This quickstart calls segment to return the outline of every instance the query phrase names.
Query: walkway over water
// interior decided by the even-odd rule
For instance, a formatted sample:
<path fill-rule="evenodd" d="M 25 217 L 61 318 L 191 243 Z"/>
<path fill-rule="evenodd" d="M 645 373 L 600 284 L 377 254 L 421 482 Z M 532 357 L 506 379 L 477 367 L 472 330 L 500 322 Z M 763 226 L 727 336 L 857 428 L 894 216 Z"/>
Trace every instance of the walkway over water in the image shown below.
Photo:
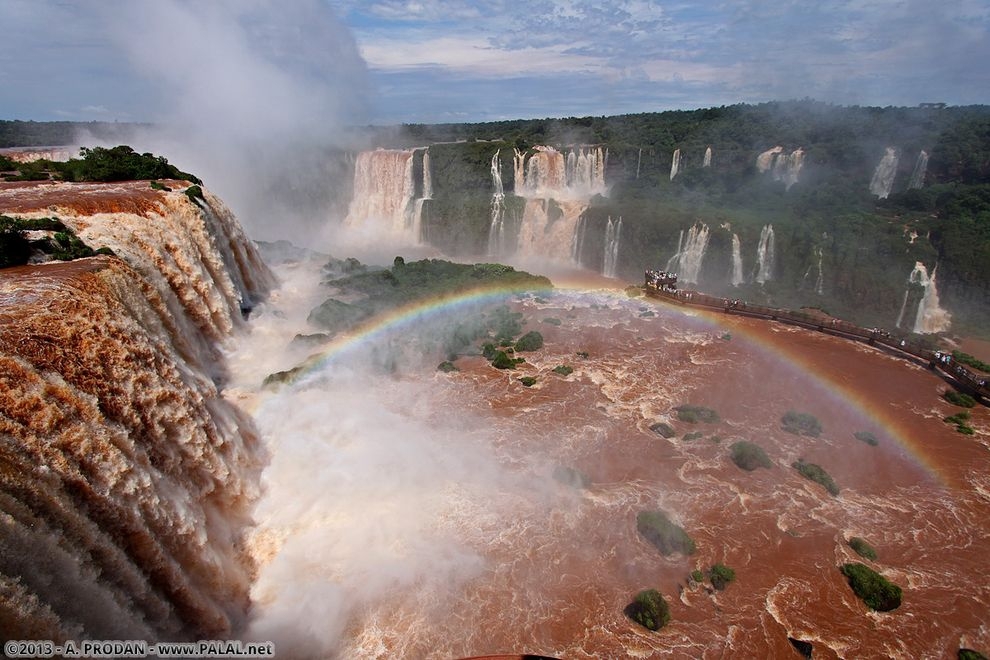
<path fill-rule="evenodd" d="M 990 375 L 975 370 L 954 360 L 949 353 L 931 350 L 906 339 L 897 339 L 885 330 L 875 328 L 867 329 L 839 319 L 832 319 L 804 312 L 755 305 L 739 300 L 712 296 L 697 291 L 677 289 L 670 281 L 655 283 L 648 279 L 644 287 L 646 295 L 669 301 L 682 306 L 690 306 L 721 311 L 725 313 L 777 321 L 810 329 L 883 348 L 896 355 L 924 365 L 939 373 L 957 388 L 973 395 L 986 406 L 990 400 Z"/>

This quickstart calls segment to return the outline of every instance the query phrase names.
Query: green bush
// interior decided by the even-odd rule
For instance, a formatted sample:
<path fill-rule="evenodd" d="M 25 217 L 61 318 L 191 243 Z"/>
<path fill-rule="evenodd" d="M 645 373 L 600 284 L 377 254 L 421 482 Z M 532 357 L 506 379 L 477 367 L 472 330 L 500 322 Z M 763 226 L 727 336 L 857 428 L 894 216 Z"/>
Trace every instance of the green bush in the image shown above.
<path fill-rule="evenodd" d="M 637 531 L 656 547 L 665 556 L 677 553 L 689 555 L 695 552 L 696 548 L 695 543 L 681 527 L 672 522 L 664 512 L 659 510 L 640 512 L 637 516 Z"/>
<path fill-rule="evenodd" d="M 986 656 L 974 650 L 966 648 L 960 648 L 957 653 L 957 660 L 988 660 Z"/>
<path fill-rule="evenodd" d="M 677 414 L 679 420 L 689 423 L 703 422 L 708 423 L 717 423 L 720 419 L 718 413 L 713 409 L 702 406 L 684 404 L 674 408 Z"/>
<path fill-rule="evenodd" d="M 832 496 L 837 496 L 839 492 L 839 488 L 825 470 L 816 464 L 804 462 L 802 458 L 792 464 L 795 469 L 805 477 L 822 485 Z"/>
<path fill-rule="evenodd" d="M 856 553 L 865 558 L 874 561 L 877 559 L 877 554 L 875 550 L 865 539 L 858 537 L 852 537 L 849 541 L 849 545 Z"/>
<path fill-rule="evenodd" d="M 539 350 L 543 345 L 543 337 L 538 331 L 529 331 L 515 342 L 515 351 L 532 351 Z"/>
<path fill-rule="evenodd" d="M 700 569 L 696 569 L 691 572 L 690 577 L 694 582 L 701 583 L 704 579 L 704 574 Z"/>
<path fill-rule="evenodd" d="M 946 401 L 954 405 L 966 408 L 973 408 L 976 404 L 975 399 L 970 395 L 952 390 L 947 390 L 943 395 Z"/>
<path fill-rule="evenodd" d="M 954 349 L 952 352 L 953 359 L 961 363 L 972 367 L 978 370 L 986 372 L 990 372 L 990 365 L 980 360 L 969 354 Z"/>
<path fill-rule="evenodd" d="M 573 368 L 567 365 L 559 365 L 553 369 L 553 372 L 565 377 L 573 373 Z"/>
<path fill-rule="evenodd" d="M 450 361 L 445 361 L 438 364 L 437 370 L 442 372 L 447 373 L 460 370 Z"/>
<path fill-rule="evenodd" d="M 863 442 L 869 445 L 874 446 L 878 446 L 878 440 L 874 434 L 870 432 L 864 431 L 859 431 L 854 433 L 854 437 Z"/>
<path fill-rule="evenodd" d="M 549 317 L 543 319 L 542 323 L 556 326 L 560 326 L 563 322 L 558 318 L 553 317 Z"/>
<path fill-rule="evenodd" d="M 732 569 L 720 563 L 715 563 L 708 572 L 708 577 L 715 589 L 720 591 L 725 589 L 735 578 L 735 571 Z"/>
<path fill-rule="evenodd" d="M 639 592 L 631 603 L 625 608 L 625 613 L 630 619 L 652 631 L 657 631 L 670 621 L 669 607 L 663 596 L 655 588 Z"/>
<path fill-rule="evenodd" d="M 690 432 L 685 434 L 682 439 L 683 441 L 688 442 L 700 439 L 704 436 L 704 432 L 700 431 Z"/>
<path fill-rule="evenodd" d="M 533 386 L 537 381 L 536 377 L 529 376 L 525 376 L 517 379 L 521 384 L 527 387 Z"/>
<path fill-rule="evenodd" d="M 846 563 L 841 568 L 842 573 L 846 576 L 851 587 L 856 595 L 865 602 L 867 606 L 876 611 L 890 611 L 900 606 L 902 597 L 902 591 L 900 587 L 892 583 L 872 569 L 861 563 Z"/>
<path fill-rule="evenodd" d="M 490 342 L 486 342 L 483 346 L 482 351 L 482 356 L 489 360 L 493 360 L 497 352 L 497 350 L 494 344 Z"/>
<path fill-rule="evenodd" d="M 812 415 L 805 413 L 801 413 L 794 411 L 789 411 L 783 415 L 782 420 L 783 430 L 796 435 L 804 435 L 814 437 L 818 437 L 823 430 L 819 421 Z"/>
<path fill-rule="evenodd" d="M 518 363 L 524 361 L 520 358 L 510 358 L 508 354 L 504 351 L 497 351 L 491 361 L 492 366 L 498 369 L 514 369 Z"/>
<path fill-rule="evenodd" d="M 748 471 L 752 471 L 760 467 L 768 468 L 772 467 L 772 462 L 762 448 L 755 444 L 747 441 L 739 441 L 731 445 L 730 450 L 730 456 L 732 461 L 740 468 Z"/>
<path fill-rule="evenodd" d="M 0 230 L 0 268 L 5 268 L 27 264 L 32 252 L 31 244 L 23 235 L 20 231 L 14 230 Z"/>

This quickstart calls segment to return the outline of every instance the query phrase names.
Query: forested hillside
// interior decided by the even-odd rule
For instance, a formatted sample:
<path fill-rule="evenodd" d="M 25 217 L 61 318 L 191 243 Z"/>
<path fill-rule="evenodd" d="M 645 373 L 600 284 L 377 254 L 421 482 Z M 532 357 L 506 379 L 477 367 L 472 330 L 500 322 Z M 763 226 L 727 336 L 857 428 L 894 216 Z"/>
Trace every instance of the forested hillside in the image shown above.
<path fill-rule="evenodd" d="M 930 275 L 935 268 L 942 306 L 951 311 L 954 331 L 985 333 L 990 324 L 990 107 L 841 107 L 802 101 L 608 117 L 524 120 L 478 124 L 410 125 L 382 136 L 381 145 L 394 147 L 429 146 L 435 194 L 427 203 L 425 225 L 430 241 L 452 252 L 485 253 L 492 186 L 491 157 L 500 149 L 506 193 L 512 192 L 512 150 L 541 146 L 602 145 L 608 149 L 607 169 L 608 195 L 595 197 L 585 214 L 586 232 L 580 262 L 589 269 L 602 267 L 607 218 L 623 219 L 617 275 L 639 281 L 645 268 L 663 268 L 676 252 L 680 235 L 698 222 L 706 224 L 710 233 L 697 287 L 719 294 L 788 306 L 814 306 L 871 325 L 893 328 L 908 294 L 908 309 L 916 308 L 924 290 L 907 282 L 916 262 L 922 262 Z M 785 157 L 800 149 L 802 161 L 793 179 L 758 168 L 758 157 L 777 146 Z M 775 258 L 766 283 L 755 283 L 756 247 L 766 224 L 775 231 Z M 732 287 L 732 241 L 734 233 L 740 241 L 744 283 Z M 889 149 L 886 196 L 877 193 L 876 175 Z M 508 195 L 507 222 L 518 221 L 521 206 Z M 681 152 L 676 175 L 671 178 L 674 150 Z M 920 179 L 916 169 L 926 160 Z M 709 147 L 711 163 L 703 165 Z"/>

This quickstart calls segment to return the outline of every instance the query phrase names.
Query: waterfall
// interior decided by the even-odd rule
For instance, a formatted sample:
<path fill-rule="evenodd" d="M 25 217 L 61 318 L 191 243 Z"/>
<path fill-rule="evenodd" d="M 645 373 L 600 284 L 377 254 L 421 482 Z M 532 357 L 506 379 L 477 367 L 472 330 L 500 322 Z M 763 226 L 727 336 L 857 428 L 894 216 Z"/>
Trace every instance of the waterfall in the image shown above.
<path fill-rule="evenodd" d="M 636 172 L 636 180 L 640 179 L 640 174 L 642 155 L 642 148 L 639 148 L 638 153 L 637 165 Z"/>
<path fill-rule="evenodd" d="M 586 217 L 581 215 L 572 238 L 571 249 L 571 262 L 576 266 L 580 267 L 584 246 L 587 222 Z"/>
<path fill-rule="evenodd" d="M 775 256 L 774 249 L 774 233 L 772 224 L 763 226 L 757 251 L 757 269 L 755 281 L 762 284 L 771 279 Z"/>
<path fill-rule="evenodd" d="M 491 171 L 493 186 L 493 193 L 490 211 L 490 222 L 487 252 L 488 256 L 501 256 L 505 246 L 504 228 L 505 196 L 501 174 L 500 150 L 497 150 L 491 159 Z"/>
<path fill-rule="evenodd" d="M 919 189 L 923 186 L 927 170 L 929 155 L 925 150 L 921 150 L 917 159 L 908 184 L 908 189 Z"/>
<path fill-rule="evenodd" d="M 580 259 L 583 242 L 581 216 L 587 208 L 591 196 L 606 193 L 605 174 L 608 152 L 600 147 L 580 147 L 571 149 L 566 156 L 551 146 L 536 146 L 532 154 L 516 149 L 513 162 L 515 194 L 526 199 L 517 237 L 516 252 L 521 256 L 546 257 L 576 264 Z"/>
<path fill-rule="evenodd" d="M 756 161 L 756 167 L 760 173 L 764 173 L 771 171 L 778 156 L 783 153 L 783 146 L 776 146 L 758 155 Z"/>
<path fill-rule="evenodd" d="M 804 151 L 800 148 L 795 149 L 789 154 L 785 154 L 783 146 L 776 146 L 758 155 L 756 162 L 756 166 L 759 172 L 764 173 L 769 172 L 774 180 L 783 182 L 788 190 L 799 180 L 799 176 L 803 167 L 804 157 Z"/>
<path fill-rule="evenodd" d="M 732 286 L 738 287 L 744 283 L 742 258 L 741 255 L 741 242 L 737 234 L 733 233 L 732 238 L 732 273 L 731 282 Z"/>
<path fill-rule="evenodd" d="M 669 272 L 675 272 L 679 265 L 679 261 L 682 253 L 683 240 L 684 236 L 684 231 L 680 229 L 677 248 L 673 256 L 668 261 L 664 269 Z"/>
<path fill-rule="evenodd" d="M 937 265 L 929 276 L 925 265 L 921 262 L 917 262 L 908 277 L 908 287 L 905 293 L 897 323 L 900 328 L 903 321 L 910 292 L 913 286 L 921 286 L 922 294 L 916 313 L 912 331 L 921 334 L 929 334 L 947 331 L 951 324 L 951 314 L 940 306 L 940 302 L 936 284 Z"/>
<path fill-rule="evenodd" d="M 815 248 L 814 252 L 817 257 L 817 269 L 818 273 L 815 286 L 815 290 L 818 295 L 823 295 L 823 285 L 824 281 L 823 270 L 823 250 L 820 246 Z"/>
<path fill-rule="evenodd" d="M 704 155 L 703 164 L 703 168 L 708 168 L 711 166 L 712 156 L 712 150 L 711 146 L 707 146 Z"/>
<path fill-rule="evenodd" d="M 891 192 L 897 169 L 898 161 L 897 151 L 892 147 L 886 147 L 884 156 L 878 164 L 872 177 L 869 188 L 871 194 L 875 195 L 880 199 L 886 199 Z"/>
<path fill-rule="evenodd" d="M 603 275 L 607 277 L 616 277 L 616 272 L 617 261 L 622 225 L 622 221 L 621 217 L 614 223 L 609 215 L 606 228 L 604 246 Z"/>
<path fill-rule="evenodd" d="M 696 284 L 698 282 L 710 235 L 709 227 L 703 223 L 697 223 L 689 229 L 685 241 L 683 230 L 679 236 L 678 253 L 668 262 L 667 271 L 672 270 L 675 263 L 680 282 Z"/>
<path fill-rule="evenodd" d="M 680 162 L 681 153 L 679 148 L 673 152 L 670 173 L 670 180 L 672 181 L 679 172 Z"/>
<path fill-rule="evenodd" d="M 422 199 L 433 199 L 433 193 L 432 178 L 429 152 L 429 148 L 424 149 L 422 162 L 423 170 L 423 188 Z"/>
<path fill-rule="evenodd" d="M 7 316 L 0 332 L 0 416 L 7 439 L 0 451 L 5 468 L 0 507 L 5 518 L 0 570 L 6 636 L 55 639 L 136 639 L 159 640 L 220 638 L 232 635 L 245 617 L 252 572 L 239 542 L 258 494 L 257 477 L 264 459 L 251 420 L 222 397 L 215 382 L 224 376 L 222 346 L 241 323 L 242 296 L 258 297 L 275 281 L 227 209 L 206 190 L 199 206 L 181 192 L 148 192 L 147 181 L 114 184 L 53 184 L 12 193 L 36 195 L 36 201 L 18 197 L 16 216 L 56 217 L 90 245 L 111 247 L 119 258 L 99 256 L 66 263 L 53 262 L 0 273 L 0 305 L 19 313 Z M 68 208 L 64 199 L 84 199 L 86 210 Z M 0 191 L 0 207 L 10 208 L 10 198 Z"/>
<path fill-rule="evenodd" d="M 355 164 L 353 194 L 344 226 L 350 230 L 359 232 L 369 241 L 416 245 L 421 243 L 421 200 L 433 192 L 427 189 L 429 165 L 424 154 L 424 197 L 417 198 L 414 177 L 414 150 L 391 150 L 379 149 L 360 153 Z"/>

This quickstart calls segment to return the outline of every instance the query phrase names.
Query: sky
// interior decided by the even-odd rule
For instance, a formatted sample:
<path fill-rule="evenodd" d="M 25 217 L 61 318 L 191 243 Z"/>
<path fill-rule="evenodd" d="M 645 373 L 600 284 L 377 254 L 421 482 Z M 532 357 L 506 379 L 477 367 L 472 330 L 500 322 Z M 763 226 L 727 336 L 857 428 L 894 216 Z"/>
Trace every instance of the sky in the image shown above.
<path fill-rule="evenodd" d="M 459 0 L 198 0 L 0 0 L 0 119 L 156 121 L 197 112 L 227 112 L 229 104 L 207 100 L 226 96 L 266 121 L 279 116 L 281 103 L 298 103 L 286 119 L 296 121 L 304 105 L 310 122 L 322 113 L 338 122 L 365 124 L 430 123 L 618 114 L 804 98 L 844 105 L 910 105 L 939 101 L 954 105 L 990 103 L 990 0 L 713 0 L 709 2 L 677 0 L 488 0 L 482 3 Z M 198 78 L 204 87 L 188 94 Z"/>

